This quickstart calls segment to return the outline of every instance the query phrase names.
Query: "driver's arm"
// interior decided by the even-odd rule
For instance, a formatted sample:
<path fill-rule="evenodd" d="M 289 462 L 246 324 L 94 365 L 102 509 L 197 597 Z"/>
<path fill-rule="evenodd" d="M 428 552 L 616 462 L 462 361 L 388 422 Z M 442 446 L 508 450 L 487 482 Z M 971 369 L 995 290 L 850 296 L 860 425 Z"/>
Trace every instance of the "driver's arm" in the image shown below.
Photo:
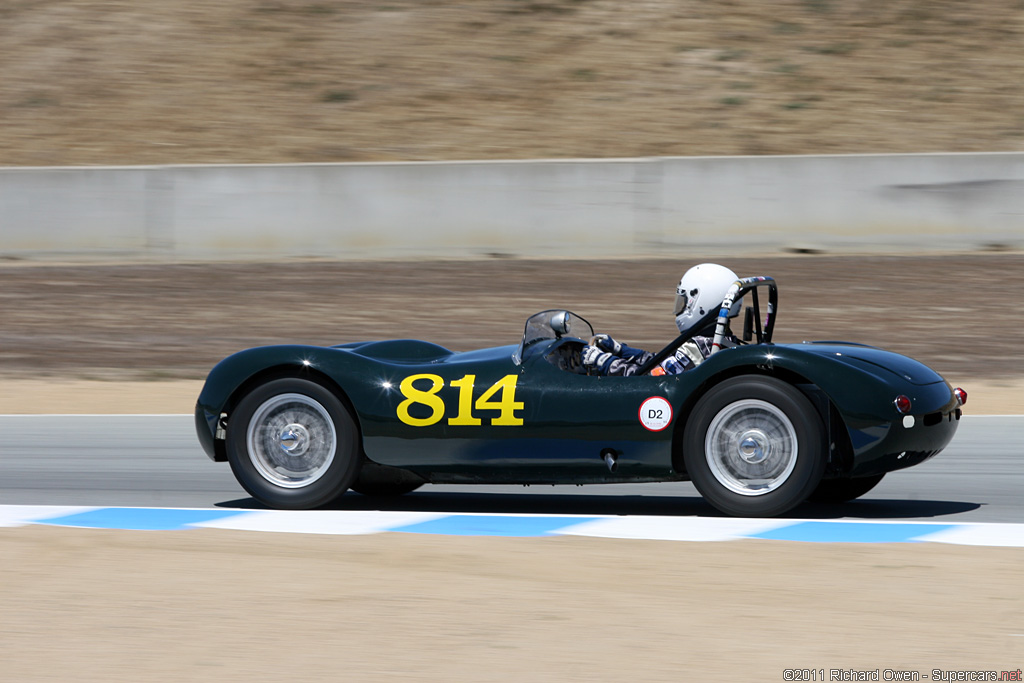
<path fill-rule="evenodd" d="M 598 335 L 594 340 L 594 344 L 585 347 L 582 356 L 583 366 L 592 368 L 595 374 L 605 375 L 632 376 L 655 354 L 616 342 L 605 335 Z M 681 345 L 673 356 L 669 356 L 650 372 L 655 376 L 678 374 L 697 367 L 710 355 L 714 337 L 696 336 Z M 730 335 L 724 339 L 724 346 L 728 348 L 738 344 L 738 340 Z"/>
<path fill-rule="evenodd" d="M 605 339 L 595 338 L 594 343 L 585 347 L 582 354 L 582 362 L 585 367 L 591 368 L 596 374 L 607 375 L 630 376 L 636 374 L 637 370 L 653 356 L 651 353 L 616 342 L 604 341 L 609 339 L 605 335 Z"/>
<path fill-rule="evenodd" d="M 713 337 L 707 336 L 696 336 L 680 345 L 673 357 L 668 358 L 652 371 L 651 375 L 677 374 L 694 368 L 700 365 L 711 353 L 713 342 Z M 723 348 L 730 348 L 740 343 L 734 336 L 730 335 L 723 339 Z"/>

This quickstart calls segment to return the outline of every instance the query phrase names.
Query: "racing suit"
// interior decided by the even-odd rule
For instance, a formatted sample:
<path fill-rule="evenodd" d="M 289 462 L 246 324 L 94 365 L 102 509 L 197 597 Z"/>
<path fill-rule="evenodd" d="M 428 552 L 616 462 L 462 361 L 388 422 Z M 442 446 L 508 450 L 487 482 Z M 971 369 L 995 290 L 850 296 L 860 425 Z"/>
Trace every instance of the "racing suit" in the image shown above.
<path fill-rule="evenodd" d="M 596 374 L 605 375 L 632 376 L 655 354 L 623 344 L 618 344 L 606 336 L 607 341 L 600 338 L 596 340 L 595 347 L 587 347 L 585 355 L 590 348 L 598 349 L 597 353 L 590 352 L 594 359 L 592 366 Z M 673 375 L 695 368 L 710 355 L 714 336 L 695 336 L 680 346 L 672 357 L 671 355 L 650 371 L 652 376 Z M 722 347 L 727 348 L 738 345 L 739 341 L 734 335 L 724 337 Z M 616 352 L 615 345 L 620 347 Z"/>

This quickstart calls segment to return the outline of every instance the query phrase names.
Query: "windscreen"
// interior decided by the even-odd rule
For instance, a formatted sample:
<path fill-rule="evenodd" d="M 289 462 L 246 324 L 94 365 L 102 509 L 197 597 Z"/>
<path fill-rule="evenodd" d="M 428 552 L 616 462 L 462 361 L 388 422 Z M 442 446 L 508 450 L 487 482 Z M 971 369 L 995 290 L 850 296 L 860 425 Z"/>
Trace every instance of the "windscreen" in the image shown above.
<path fill-rule="evenodd" d="M 586 342 L 593 336 L 593 329 L 588 321 L 568 311 L 553 309 L 540 312 L 531 316 L 526 322 L 523 338 L 513 357 L 514 362 L 518 364 L 522 361 L 524 351 L 532 345 L 545 340 L 567 337 L 582 339 Z"/>

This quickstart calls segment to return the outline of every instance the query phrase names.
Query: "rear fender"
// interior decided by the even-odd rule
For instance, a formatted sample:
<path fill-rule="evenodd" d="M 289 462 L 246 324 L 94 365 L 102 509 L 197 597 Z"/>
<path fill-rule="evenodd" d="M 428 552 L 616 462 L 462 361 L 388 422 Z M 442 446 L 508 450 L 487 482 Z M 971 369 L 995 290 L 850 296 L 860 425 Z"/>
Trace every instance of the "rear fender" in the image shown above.
<path fill-rule="evenodd" d="M 684 436 L 689 419 L 696 406 L 706 393 L 719 384 L 734 377 L 743 376 L 753 376 L 772 377 L 792 385 L 808 397 L 822 421 L 827 441 L 825 450 L 831 454 L 826 472 L 841 465 L 843 454 L 850 449 L 843 446 L 850 441 L 838 410 L 826 392 L 806 377 L 784 366 L 749 365 L 738 364 L 728 366 L 709 376 L 688 396 L 676 413 L 680 418 L 674 426 L 672 452 L 673 469 L 680 473 L 685 473 L 683 453 Z"/>

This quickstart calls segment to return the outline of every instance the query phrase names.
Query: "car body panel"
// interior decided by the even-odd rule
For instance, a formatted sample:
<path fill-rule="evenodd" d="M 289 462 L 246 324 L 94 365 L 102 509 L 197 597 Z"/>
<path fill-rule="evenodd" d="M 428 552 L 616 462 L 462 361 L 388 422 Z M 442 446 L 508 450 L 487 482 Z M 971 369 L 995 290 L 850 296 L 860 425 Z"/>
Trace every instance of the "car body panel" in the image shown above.
<path fill-rule="evenodd" d="M 820 392 L 828 401 L 821 410 L 823 422 L 829 423 L 829 404 L 840 418 L 835 437 L 850 445 L 846 460 L 833 469 L 836 476 L 865 476 L 917 464 L 941 450 L 953 436 L 959 417 L 959 406 L 948 384 L 928 367 L 912 359 L 877 348 L 839 342 L 748 345 L 722 350 L 694 369 L 678 375 L 618 377 L 581 375 L 561 369 L 549 359 L 560 350 L 586 343 L 580 339 L 567 337 L 534 342 L 516 363 L 517 344 L 455 353 L 429 342 L 402 340 L 353 343 L 330 347 L 291 345 L 252 348 L 227 357 L 212 370 L 197 403 L 196 422 L 201 444 L 211 458 L 223 460 L 222 428 L 235 403 L 252 387 L 275 376 L 307 377 L 333 386 L 350 405 L 358 423 L 366 458 L 379 464 L 411 471 L 430 482 L 545 483 L 600 483 L 685 479 L 677 444 L 691 410 L 704 392 L 725 378 L 746 374 L 778 376 Z M 651 432 L 639 419 L 641 404 L 653 397 L 662 397 L 671 405 L 673 416 L 666 428 Z M 892 401 L 902 393 L 913 403 L 914 426 L 907 427 Z M 603 456 L 613 452 L 618 466 L 612 472 Z"/>

